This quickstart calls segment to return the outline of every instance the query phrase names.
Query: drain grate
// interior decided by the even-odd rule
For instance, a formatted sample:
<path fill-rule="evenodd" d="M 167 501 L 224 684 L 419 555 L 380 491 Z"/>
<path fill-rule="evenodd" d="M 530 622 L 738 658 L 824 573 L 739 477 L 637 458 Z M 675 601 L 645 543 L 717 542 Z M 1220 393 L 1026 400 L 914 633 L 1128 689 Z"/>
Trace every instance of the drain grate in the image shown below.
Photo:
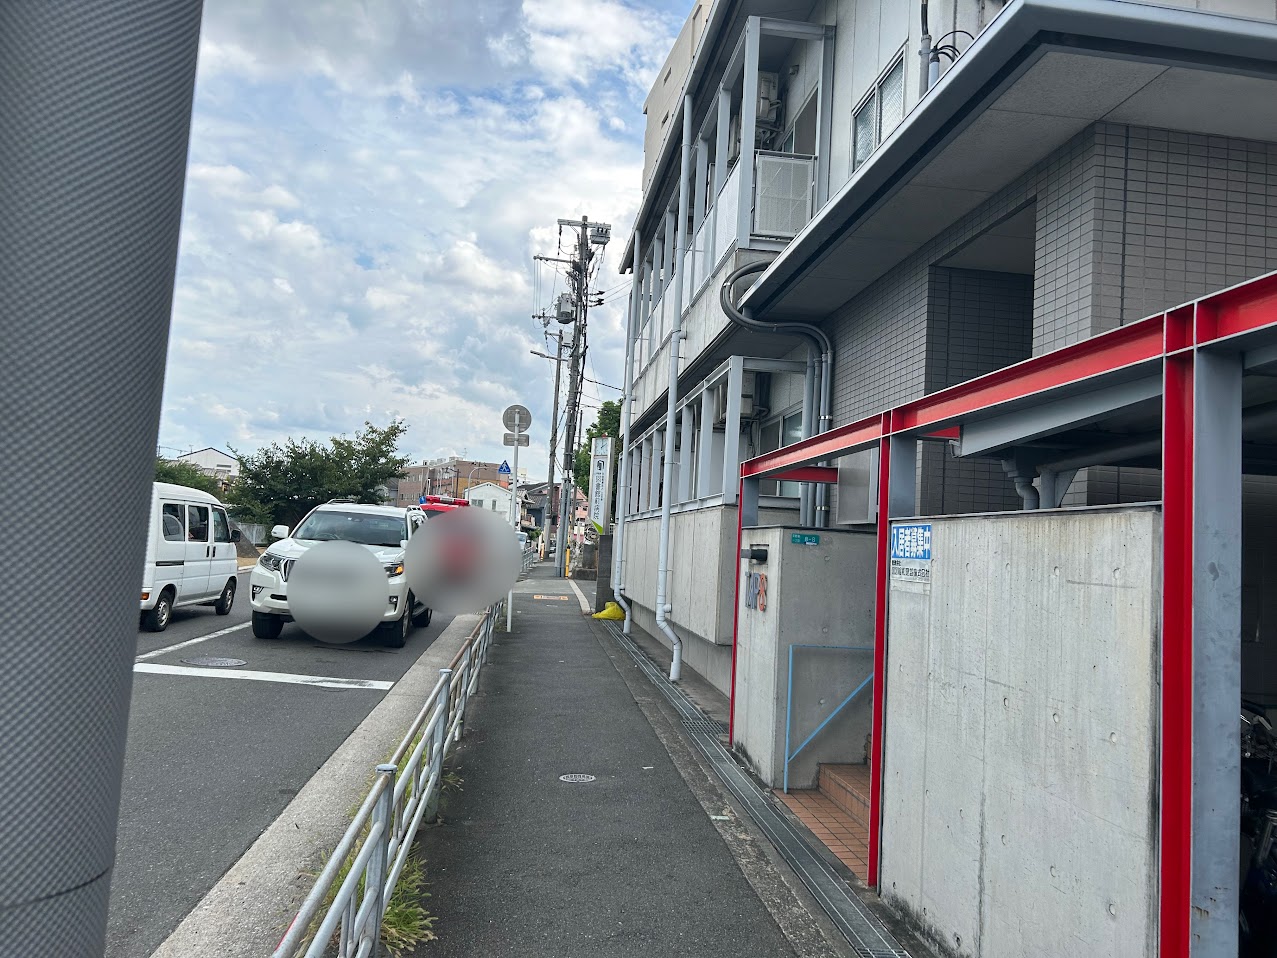
<path fill-rule="evenodd" d="M 570 773 L 559 776 L 560 781 L 571 783 L 586 783 L 595 781 L 595 776 L 582 773 Z"/>
<path fill-rule="evenodd" d="M 684 718 L 682 721 L 683 726 L 691 731 L 702 732 L 713 736 L 726 734 L 727 726 L 721 722 L 706 718 Z"/>
<path fill-rule="evenodd" d="M 228 657 L 204 656 L 197 656 L 179 660 L 184 664 L 198 667 L 217 668 L 236 668 L 247 664 L 246 660 Z"/>
<path fill-rule="evenodd" d="M 847 884 L 814 850 L 792 824 L 771 805 L 770 795 L 763 792 L 743 771 L 717 737 L 717 731 L 707 735 L 700 724 L 720 725 L 703 718 L 693 704 L 612 621 L 605 624 L 614 639 L 680 714 L 692 737 L 727 790 L 734 795 L 762 832 L 797 873 L 810 892 L 861 958 L 910 958 L 882 922 L 858 897 Z"/>

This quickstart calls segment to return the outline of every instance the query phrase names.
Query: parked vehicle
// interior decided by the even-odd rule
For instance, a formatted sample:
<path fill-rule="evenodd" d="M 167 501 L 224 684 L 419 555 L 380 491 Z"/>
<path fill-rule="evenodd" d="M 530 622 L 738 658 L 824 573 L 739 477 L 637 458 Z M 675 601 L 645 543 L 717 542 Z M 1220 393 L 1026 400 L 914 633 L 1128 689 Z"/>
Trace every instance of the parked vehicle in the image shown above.
<path fill-rule="evenodd" d="M 345 540 L 364 546 L 376 556 L 385 569 L 388 581 L 387 604 L 377 630 L 385 643 L 396 648 L 403 647 L 413 626 L 427 626 L 432 619 L 432 610 L 417 600 L 410 590 L 404 572 L 406 542 L 428 519 L 421 509 L 333 501 L 316 507 L 292 530 L 282 525 L 275 526 L 271 534 L 278 539 L 261 554 L 250 575 L 250 597 L 253 633 L 259 639 L 273 639 L 279 636 L 285 623 L 293 620 L 288 607 L 287 585 L 290 572 L 298 557 L 320 541 Z"/>
<path fill-rule="evenodd" d="M 215 497 L 201 490 L 169 483 L 155 482 L 153 486 L 146 555 L 140 603 L 142 625 L 152 632 L 163 632 L 169 624 L 174 608 L 196 605 L 212 605 L 218 615 L 228 615 L 232 608 L 237 588 L 237 543 L 240 531 L 231 529 L 225 508 Z"/>

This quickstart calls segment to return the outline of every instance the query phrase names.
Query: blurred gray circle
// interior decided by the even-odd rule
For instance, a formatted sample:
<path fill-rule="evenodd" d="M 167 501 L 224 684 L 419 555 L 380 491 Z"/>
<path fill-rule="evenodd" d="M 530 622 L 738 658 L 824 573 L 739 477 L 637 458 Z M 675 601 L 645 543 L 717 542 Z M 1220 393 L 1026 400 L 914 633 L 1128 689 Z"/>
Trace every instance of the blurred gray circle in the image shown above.
<path fill-rule="evenodd" d="M 416 597 L 430 607 L 445 614 L 480 612 L 506 595 L 516 582 L 521 566 L 520 546 L 512 528 L 499 514 L 471 507 L 437 513 L 409 542 L 405 557 L 405 574 Z"/>
<path fill-rule="evenodd" d="M 356 543 L 344 541 L 324 541 L 310 548 L 298 558 L 289 576 L 288 589 L 289 610 L 299 626 L 307 633 L 324 642 L 338 644 L 353 642 L 368 634 L 380 623 L 389 599 L 387 575 L 381 563 L 371 551 Z"/>

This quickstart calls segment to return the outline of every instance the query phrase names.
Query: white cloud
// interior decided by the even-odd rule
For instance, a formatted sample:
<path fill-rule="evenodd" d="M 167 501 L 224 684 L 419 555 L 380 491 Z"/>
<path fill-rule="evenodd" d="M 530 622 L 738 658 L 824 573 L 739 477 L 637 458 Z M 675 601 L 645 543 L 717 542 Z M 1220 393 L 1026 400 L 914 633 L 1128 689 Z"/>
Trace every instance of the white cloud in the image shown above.
<path fill-rule="evenodd" d="M 554 365 L 528 355 L 545 344 L 531 313 L 547 305 L 554 285 L 548 271 L 535 301 L 531 255 L 558 249 L 557 218 L 585 215 L 614 224 L 614 240 L 596 288 L 619 285 L 614 263 L 639 200 L 641 113 L 645 84 L 668 48 L 682 15 L 618 0 L 372 0 L 358 5 L 336 0 L 301 5 L 253 0 L 224 0 L 206 6 L 161 441 L 174 446 L 230 444 L 245 450 L 290 436 L 322 437 L 402 415 L 410 426 L 405 451 L 417 458 L 462 451 L 500 459 L 500 409 L 516 400 L 533 408 L 535 445 L 547 443 Z M 592 313 L 589 377 L 620 384 L 622 299 Z M 615 392 L 586 384 L 586 404 L 617 397 Z M 233 374 L 211 388 L 208 364 L 218 362 Z"/>

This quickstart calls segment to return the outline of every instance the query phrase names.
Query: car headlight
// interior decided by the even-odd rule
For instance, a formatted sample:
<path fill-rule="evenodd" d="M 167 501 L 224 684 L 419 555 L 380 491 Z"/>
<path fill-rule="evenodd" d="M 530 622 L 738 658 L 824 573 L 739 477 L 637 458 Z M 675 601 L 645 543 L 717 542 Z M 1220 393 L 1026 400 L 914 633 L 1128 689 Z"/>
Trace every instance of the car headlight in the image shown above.
<path fill-rule="evenodd" d="M 267 552 L 263 552 L 259 557 L 258 562 L 263 568 L 273 572 L 279 572 L 282 561 L 282 557 Z"/>
<path fill-rule="evenodd" d="M 385 564 L 384 568 L 389 579 L 402 575 L 404 571 L 404 563 L 401 561 L 398 562 Z"/>

